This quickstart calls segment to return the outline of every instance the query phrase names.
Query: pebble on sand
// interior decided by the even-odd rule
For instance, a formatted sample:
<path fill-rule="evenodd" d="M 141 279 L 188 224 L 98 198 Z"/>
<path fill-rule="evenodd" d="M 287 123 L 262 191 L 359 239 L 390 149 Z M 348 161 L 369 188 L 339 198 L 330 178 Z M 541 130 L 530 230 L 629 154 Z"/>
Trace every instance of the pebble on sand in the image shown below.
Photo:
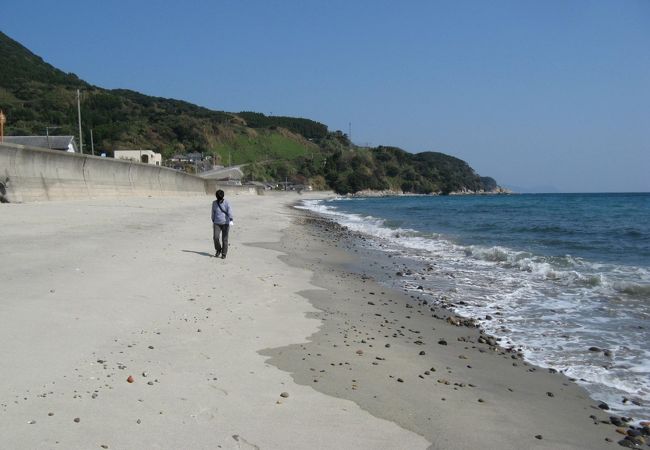
<path fill-rule="evenodd" d="M 283 392 L 279 395 L 284 398 L 288 398 L 289 397 L 289 393 L 287 392 Z"/>
<path fill-rule="evenodd" d="M 134 381 L 133 375 L 132 377 L 130 374 L 126 380 L 129 383 L 133 383 Z"/>

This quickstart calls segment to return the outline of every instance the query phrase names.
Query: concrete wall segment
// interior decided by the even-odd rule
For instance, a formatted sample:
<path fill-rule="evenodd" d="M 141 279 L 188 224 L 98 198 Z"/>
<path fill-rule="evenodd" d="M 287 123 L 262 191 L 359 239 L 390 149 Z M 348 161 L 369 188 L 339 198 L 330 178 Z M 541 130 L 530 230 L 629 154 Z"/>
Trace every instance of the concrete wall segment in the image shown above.
<path fill-rule="evenodd" d="M 0 147 L 0 192 L 10 202 L 24 202 L 73 199 L 78 198 L 150 195 L 154 196 L 169 195 L 205 195 L 207 191 L 206 181 L 200 178 L 164 167 L 111 159 L 3 143 Z"/>

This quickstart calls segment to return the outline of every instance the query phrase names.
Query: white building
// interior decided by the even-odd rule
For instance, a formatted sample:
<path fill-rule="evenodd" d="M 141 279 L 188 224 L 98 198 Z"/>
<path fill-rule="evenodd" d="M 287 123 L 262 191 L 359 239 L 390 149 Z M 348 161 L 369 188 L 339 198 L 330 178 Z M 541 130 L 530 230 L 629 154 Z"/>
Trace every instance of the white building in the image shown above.
<path fill-rule="evenodd" d="M 120 159 L 127 160 L 160 166 L 162 161 L 162 154 L 154 152 L 150 150 L 114 150 L 114 159 Z"/>

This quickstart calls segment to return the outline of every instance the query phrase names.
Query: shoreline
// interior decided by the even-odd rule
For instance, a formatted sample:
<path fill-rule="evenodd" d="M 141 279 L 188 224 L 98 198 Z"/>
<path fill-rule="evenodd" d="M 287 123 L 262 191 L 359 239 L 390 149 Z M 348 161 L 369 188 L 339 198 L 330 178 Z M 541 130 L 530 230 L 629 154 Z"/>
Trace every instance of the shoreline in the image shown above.
<path fill-rule="evenodd" d="M 561 371 L 587 389 L 594 400 L 606 403 L 611 414 L 632 419 L 630 423 L 637 425 L 650 419 L 648 398 L 647 349 L 643 344 L 648 336 L 646 295 L 648 268 L 642 258 L 645 248 L 639 240 L 638 252 L 631 251 L 635 236 L 617 245 L 616 230 L 599 234 L 592 249 L 586 236 L 601 229 L 585 220 L 584 233 L 569 231 L 563 239 L 559 237 L 559 229 L 537 229 L 534 224 L 544 222 L 545 214 L 534 206 L 547 203 L 531 199 L 482 201 L 476 197 L 468 202 L 429 198 L 318 202 L 306 202 L 303 207 L 360 233 L 365 238 L 359 241 L 367 254 L 365 258 L 389 263 L 393 268 L 386 273 L 376 273 L 383 284 L 401 291 L 422 294 L 431 303 L 475 320 L 487 332 L 498 338 L 503 347 L 520 350 L 529 363 Z M 521 223 L 515 217 L 518 206 L 531 207 L 535 217 Z M 582 230 L 582 223 L 574 223 L 563 228 Z M 507 219 L 496 214 L 501 208 L 510 213 Z M 564 203 L 569 205 L 578 199 L 569 199 Z M 608 196 L 605 203 L 617 200 Z"/>
<path fill-rule="evenodd" d="M 466 448 L 473 445 L 486 445 L 490 448 L 561 448 L 589 449 L 608 448 L 625 438 L 624 434 L 634 428 L 603 411 L 584 389 L 561 374 L 537 367 L 522 360 L 520 355 L 501 348 L 495 340 L 478 329 L 471 321 L 440 307 L 433 308 L 415 294 L 396 291 L 378 283 L 374 278 L 395 268 L 373 266 L 362 248 L 354 243 L 359 236 L 316 214 L 293 208 L 301 216 L 285 231 L 280 250 L 290 254 L 282 260 L 294 266 L 309 267 L 314 273 L 312 283 L 326 291 L 315 290 L 302 293 L 320 312 L 313 316 L 322 320 L 321 329 L 309 338 L 309 343 L 265 350 L 263 354 L 270 357 L 269 362 L 292 374 L 295 381 L 331 395 L 352 400 L 374 415 L 392 421 L 427 438 L 434 448 Z"/>

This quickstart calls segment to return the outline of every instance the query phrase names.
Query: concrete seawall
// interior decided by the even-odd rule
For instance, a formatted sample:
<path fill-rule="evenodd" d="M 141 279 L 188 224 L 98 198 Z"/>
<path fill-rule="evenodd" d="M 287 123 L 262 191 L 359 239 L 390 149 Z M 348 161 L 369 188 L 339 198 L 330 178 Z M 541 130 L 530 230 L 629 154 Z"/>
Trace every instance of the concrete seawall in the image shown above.
<path fill-rule="evenodd" d="M 4 202 L 25 202 L 103 197 L 134 196 L 200 195 L 213 194 L 216 186 L 199 177 L 176 171 L 168 168 L 126 161 L 23 146 L 3 143 L 0 147 L 0 196 Z M 255 189 L 228 186 L 225 190 L 241 193 L 256 193 Z"/>

